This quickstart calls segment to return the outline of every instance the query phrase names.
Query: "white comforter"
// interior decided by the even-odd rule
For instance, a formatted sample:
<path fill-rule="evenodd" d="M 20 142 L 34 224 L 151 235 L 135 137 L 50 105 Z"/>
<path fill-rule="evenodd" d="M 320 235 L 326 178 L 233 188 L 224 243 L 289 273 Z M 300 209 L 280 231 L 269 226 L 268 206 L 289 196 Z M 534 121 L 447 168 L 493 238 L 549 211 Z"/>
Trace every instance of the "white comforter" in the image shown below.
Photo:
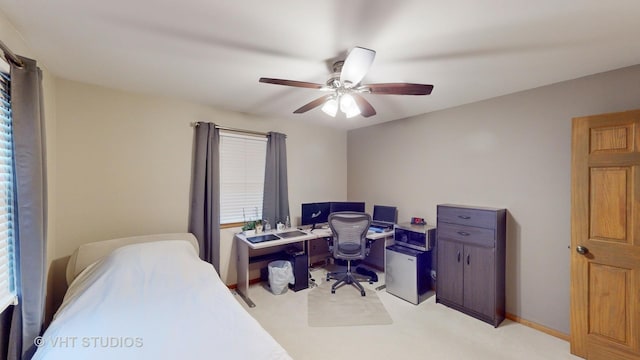
<path fill-rule="evenodd" d="M 211 265 L 200 260 L 191 244 L 175 240 L 131 245 L 120 248 L 88 268 L 72 283 L 61 307 L 43 337 L 35 340 L 39 348 L 33 359 L 226 359 L 291 359 L 284 349 L 243 309 L 220 279 Z"/>

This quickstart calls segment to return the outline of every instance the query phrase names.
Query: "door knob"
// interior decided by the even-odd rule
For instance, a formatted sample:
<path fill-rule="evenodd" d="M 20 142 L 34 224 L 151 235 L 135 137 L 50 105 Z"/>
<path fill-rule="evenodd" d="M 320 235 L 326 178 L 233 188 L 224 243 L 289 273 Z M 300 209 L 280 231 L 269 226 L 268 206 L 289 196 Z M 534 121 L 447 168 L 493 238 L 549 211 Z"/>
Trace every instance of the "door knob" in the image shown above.
<path fill-rule="evenodd" d="M 582 255 L 586 255 L 589 251 L 587 247 L 581 246 L 577 246 L 576 251 L 580 254 Z"/>

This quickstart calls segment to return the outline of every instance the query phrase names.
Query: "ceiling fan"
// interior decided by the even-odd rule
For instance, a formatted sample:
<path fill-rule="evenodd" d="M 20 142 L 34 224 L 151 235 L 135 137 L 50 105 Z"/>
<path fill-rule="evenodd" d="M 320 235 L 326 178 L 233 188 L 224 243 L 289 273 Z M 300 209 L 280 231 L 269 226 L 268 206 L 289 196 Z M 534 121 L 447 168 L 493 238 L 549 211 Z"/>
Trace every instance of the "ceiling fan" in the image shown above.
<path fill-rule="evenodd" d="M 348 119 L 359 114 L 365 117 L 370 117 L 376 114 L 375 108 L 361 95 L 362 93 L 396 95 L 429 95 L 432 91 L 433 85 L 406 83 L 391 83 L 361 84 L 362 80 L 372 65 L 376 51 L 360 47 L 355 47 L 349 51 L 345 60 L 337 61 L 333 64 L 333 71 L 325 85 L 316 83 L 261 77 L 258 82 L 305 88 L 317 89 L 328 93 L 306 104 L 294 111 L 297 115 L 303 113 L 322 105 L 322 111 L 331 116 L 335 117 L 339 108 Z"/>

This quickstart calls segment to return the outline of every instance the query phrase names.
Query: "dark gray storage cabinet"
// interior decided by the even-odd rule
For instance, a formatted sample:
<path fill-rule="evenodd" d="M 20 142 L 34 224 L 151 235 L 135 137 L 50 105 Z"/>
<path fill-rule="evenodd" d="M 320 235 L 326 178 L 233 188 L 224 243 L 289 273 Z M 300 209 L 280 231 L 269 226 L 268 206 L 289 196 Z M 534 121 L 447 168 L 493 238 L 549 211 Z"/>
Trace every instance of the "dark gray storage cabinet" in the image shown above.
<path fill-rule="evenodd" d="M 505 316 L 505 257 L 506 235 L 506 209 L 443 204 L 437 206 L 437 271 L 436 302 L 458 310 L 497 327 Z"/>

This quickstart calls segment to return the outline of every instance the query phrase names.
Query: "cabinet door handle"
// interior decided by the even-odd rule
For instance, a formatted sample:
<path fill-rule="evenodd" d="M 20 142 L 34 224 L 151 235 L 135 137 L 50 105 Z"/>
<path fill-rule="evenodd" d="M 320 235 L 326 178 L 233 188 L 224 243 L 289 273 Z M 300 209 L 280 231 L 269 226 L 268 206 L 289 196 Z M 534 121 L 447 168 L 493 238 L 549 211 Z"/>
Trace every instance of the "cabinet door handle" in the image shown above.
<path fill-rule="evenodd" d="M 458 250 L 457 257 L 457 262 L 459 263 L 461 259 L 461 254 Z"/>
<path fill-rule="evenodd" d="M 466 220 L 470 219 L 470 216 L 460 215 L 457 216 L 460 218 Z"/>
<path fill-rule="evenodd" d="M 470 234 L 470 233 L 462 231 L 458 231 L 457 233 L 463 236 L 469 236 Z"/>
<path fill-rule="evenodd" d="M 467 257 L 466 262 L 467 260 L 467 265 L 470 265 L 470 254 L 468 254 Z"/>

